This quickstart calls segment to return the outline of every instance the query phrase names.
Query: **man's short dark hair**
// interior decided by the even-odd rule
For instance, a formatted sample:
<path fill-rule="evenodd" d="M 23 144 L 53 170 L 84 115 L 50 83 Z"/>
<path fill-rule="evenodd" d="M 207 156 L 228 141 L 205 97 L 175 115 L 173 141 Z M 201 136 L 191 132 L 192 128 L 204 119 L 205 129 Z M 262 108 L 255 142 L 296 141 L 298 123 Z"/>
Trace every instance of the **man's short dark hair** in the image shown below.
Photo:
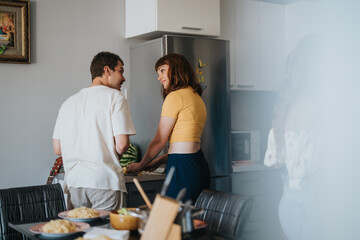
<path fill-rule="evenodd" d="M 100 77 L 103 75 L 104 71 L 104 67 L 107 66 L 112 70 L 114 70 L 115 66 L 117 66 L 119 60 L 124 66 L 124 64 L 121 58 L 117 55 L 113 53 L 105 51 L 102 51 L 95 55 L 91 63 L 90 68 L 91 75 L 93 81 L 96 77 Z"/>

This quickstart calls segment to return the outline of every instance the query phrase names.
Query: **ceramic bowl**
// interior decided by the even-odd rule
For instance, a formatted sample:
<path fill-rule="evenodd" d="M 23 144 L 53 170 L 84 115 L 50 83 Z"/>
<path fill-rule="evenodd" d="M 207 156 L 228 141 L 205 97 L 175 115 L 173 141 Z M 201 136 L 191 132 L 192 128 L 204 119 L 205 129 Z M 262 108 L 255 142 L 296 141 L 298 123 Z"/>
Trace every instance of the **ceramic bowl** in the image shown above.
<path fill-rule="evenodd" d="M 118 210 L 112 210 L 114 211 L 110 212 L 110 223 L 113 228 L 117 230 L 137 230 L 138 228 L 139 218 L 134 216 L 128 215 L 120 215 L 118 214 Z M 129 211 L 133 210 L 135 209 L 129 208 L 128 209 Z"/>

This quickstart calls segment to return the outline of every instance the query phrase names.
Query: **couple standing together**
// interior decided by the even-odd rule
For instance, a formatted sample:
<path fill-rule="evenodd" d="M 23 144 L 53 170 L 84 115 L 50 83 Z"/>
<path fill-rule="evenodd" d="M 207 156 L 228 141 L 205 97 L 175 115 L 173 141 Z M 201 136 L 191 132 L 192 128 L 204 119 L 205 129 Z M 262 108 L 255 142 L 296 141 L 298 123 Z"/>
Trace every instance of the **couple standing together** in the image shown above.
<path fill-rule="evenodd" d="M 124 74 L 124 63 L 118 55 L 108 52 L 100 52 L 92 60 L 90 70 L 92 77 L 92 82 L 90 86 L 81 90 L 66 100 L 61 106 L 56 122 L 53 137 L 53 146 L 55 154 L 62 156 L 65 170 L 65 191 L 67 195 L 68 209 L 84 206 L 99 209 L 110 210 L 124 207 L 124 194 L 126 190 L 123 172 L 118 161 L 126 151 L 130 143 L 129 136 L 136 134 L 127 101 L 121 91 L 121 86 L 125 81 Z M 127 172 L 137 172 L 149 167 L 153 167 L 163 163 L 167 163 L 166 173 L 174 165 L 175 171 L 166 195 L 174 198 L 182 188 L 187 187 L 185 200 L 190 199 L 194 202 L 202 190 L 210 187 L 210 174 L 208 165 L 200 148 L 200 140 L 206 120 L 206 107 L 201 97 L 202 89 L 188 60 L 182 55 L 171 53 L 160 58 L 155 65 L 155 70 L 162 85 L 162 93 L 164 100 L 159 124 L 156 134 L 141 161 L 128 166 Z M 156 158 L 169 141 L 169 153 Z"/>

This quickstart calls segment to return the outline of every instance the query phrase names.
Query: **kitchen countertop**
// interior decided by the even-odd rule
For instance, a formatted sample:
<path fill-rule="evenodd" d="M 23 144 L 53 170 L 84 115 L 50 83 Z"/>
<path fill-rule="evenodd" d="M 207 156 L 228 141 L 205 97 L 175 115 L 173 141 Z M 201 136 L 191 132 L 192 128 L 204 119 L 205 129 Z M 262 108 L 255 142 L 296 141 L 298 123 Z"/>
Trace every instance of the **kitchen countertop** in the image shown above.
<path fill-rule="evenodd" d="M 258 171 L 262 171 L 268 170 L 272 169 L 268 167 L 261 163 L 250 161 L 241 161 L 237 162 L 236 161 L 232 162 L 232 167 L 233 173 L 241 172 Z"/>
<path fill-rule="evenodd" d="M 146 172 L 144 173 L 139 175 L 133 174 L 125 174 L 124 178 L 126 183 L 129 183 L 133 182 L 133 178 L 137 178 L 139 182 L 146 181 L 151 181 L 164 180 L 165 178 L 165 173 L 158 173 L 150 172 Z M 57 174 L 57 175 L 55 178 L 58 180 L 64 180 L 64 176 L 65 174 L 61 172 L 62 173 Z"/>
<path fill-rule="evenodd" d="M 165 178 L 165 173 L 155 173 L 151 172 L 149 173 L 145 173 L 140 175 L 130 174 L 125 174 L 125 182 L 128 183 L 133 182 L 133 178 L 137 178 L 137 179 L 139 182 L 144 181 L 149 181 L 164 180 Z"/>

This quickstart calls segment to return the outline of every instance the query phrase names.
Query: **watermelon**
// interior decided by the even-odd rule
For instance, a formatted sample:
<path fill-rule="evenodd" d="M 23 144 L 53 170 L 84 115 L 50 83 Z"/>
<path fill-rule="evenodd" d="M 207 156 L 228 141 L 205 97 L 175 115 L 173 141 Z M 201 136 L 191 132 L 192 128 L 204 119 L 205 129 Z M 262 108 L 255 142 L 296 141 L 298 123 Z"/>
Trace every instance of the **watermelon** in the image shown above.
<path fill-rule="evenodd" d="M 130 143 L 130 144 L 127 150 L 122 156 L 122 157 L 119 162 L 120 162 L 121 167 L 125 167 L 130 164 L 133 163 L 137 162 L 138 158 L 138 151 L 136 146 Z"/>

